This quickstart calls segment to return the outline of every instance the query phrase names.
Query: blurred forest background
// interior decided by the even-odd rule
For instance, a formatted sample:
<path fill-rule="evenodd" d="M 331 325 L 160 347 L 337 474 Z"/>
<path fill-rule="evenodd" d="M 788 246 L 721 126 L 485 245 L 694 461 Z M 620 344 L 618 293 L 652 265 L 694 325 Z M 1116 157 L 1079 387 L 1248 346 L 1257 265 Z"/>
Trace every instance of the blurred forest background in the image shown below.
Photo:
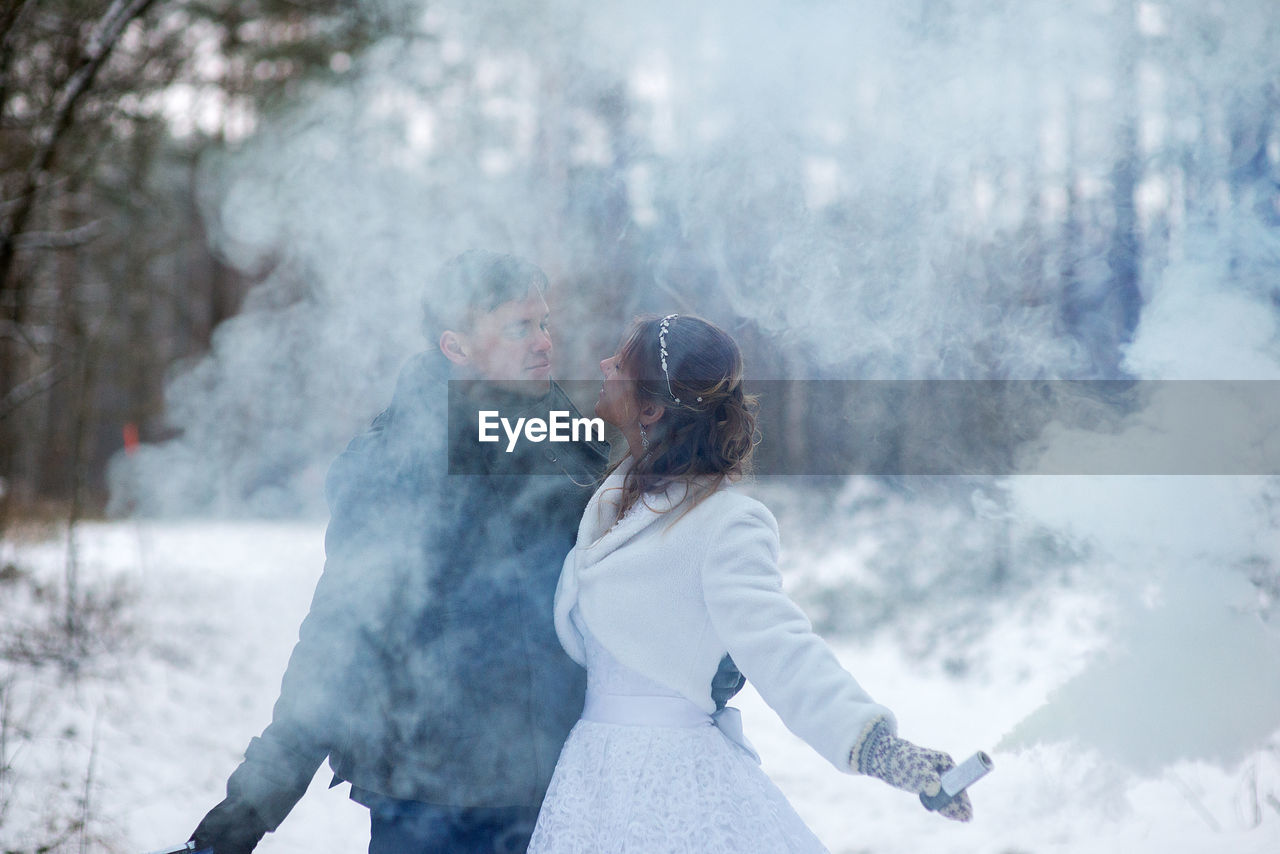
<path fill-rule="evenodd" d="M 221 463 L 203 497 L 142 502 L 151 511 L 293 514 L 315 506 L 295 497 L 256 501 L 265 484 L 291 495 L 298 473 L 325 460 L 384 402 L 398 362 L 414 345 L 399 319 L 440 261 L 469 244 L 516 250 L 536 259 L 561 286 L 560 328 L 587 331 L 557 339 L 570 373 L 588 377 L 629 316 L 640 309 L 697 311 L 734 327 L 759 378 L 1014 378 L 1130 376 L 1122 358 L 1148 300 L 1171 266 L 1191 264 L 1275 309 L 1280 166 L 1279 14 L 1268 0 L 1233 3 L 1107 0 L 1071 6 L 961 1 L 869 5 L 860 16 L 817 2 L 745 23 L 712 7 L 687 19 L 690 49 L 663 41 L 618 10 L 583 15 L 570 4 L 496 4 L 473 9 L 412 2 L 4 0 L 0 36 L 0 530 L 15 513 L 100 514 L 108 503 L 107 464 L 124 446 L 182 437 Z M 374 303 L 340 332 L 375 355 L 340 357 L 324 330 L 279 336 L 252 364 L 281 376 L 349 371 L 307 394 L 306 431 L 279 386 L 248 383 L 238 398 L 194 398 L 182 388 L 234 385 L 232 368 L 192 370 L 253 290 L 263 312 Z M 831 431 L 801 400 L 774 400 L 785 441 L 766 443 L 765 454 L 801 455 Z M 294 434 L 286 449 L 249 468 L 225 455 L 281 431 Z M 592 26 L 645 49 L 614 57 Z M 321 262 L 306 241 L 324 240 L 346 257 Z M 763 38 L 747 69 L 733 45 Z M 361 205 L 385 208 L 368 228 Z M 309 228 L 322 206 L 331 221 Z M 401 300 L 370 300 L 387 289 Z"/>
<path fill-rule="evenodd" d="M 314 106 L 335 90 L 361 93 L 346 108 L 365 139 L 387 140 L 376 176 L 369 168 L 376 146 L 330 153 L 330 166 L 369 180 L 356 191 L 375 201 L 397 174 L 414 176 L 419 204 L 450 220 L 494 218 L 505 194 L 520 194 L 533 222 L 450 232 L 418 217 L 399 220 L 419 256 L 403 259 L 406 294 L 452 252 L 478 242 L 522 251 L 542 264 L 576 303 L 562 317 L 596 319 L 588 333 L 560 346 L 587 372 L 636 309 L 693 310 L 734 325 L 759 377 L 1006 378 L 1127 376 L 1122 352 L 1163 273 L 1208 243 L 1236 286 L 1277 306 L 1276 230 L 1280 225 L 1280 83 L 1273 46 L 1280 41 L 1280 14 L 1268 0 L 1235 3 L 1107 1 L 1071 6 L 928 0 L 893 11 L 895 32 L 909 35 L 896 57 L 926 68 L 894 79 L 894 65 L 847 65 L 844 80 L 802 63 L 786 78 L 786 40 L 742 88 L 819 105 L 800 120 L 759 115 L 713 87 L 687 101 L 698 112 L 682 126 L 679 91 L 708 87 L 657 44 L 630 69 L 583 50 L 591 36 L 564 5 L 525 3 L 472 12 L 407 2 L 5 0 L 0 28 L 0 531 L 12 515 L 51 506 L 97 515 L 107 506 L 107 463 L 125 444 L 162 442 L 189 428 L 166 407 L 166 379 L 187 372 L 257 285 L 272 310 L 326 298 L 325 274 L 297 248 L 298 229 L 262 227 L 246 243 L 217 218 L 231 192 L 210 164 L 282 144 L 286 132 L 333 117 Z M 336 396 L 344 410 L 317 429 L 325 436 L 230 487 L 250 514 L 257 481 L 280 480 L 360 427 L 383 398 L 401 353 L 355 365 L 387 376 L 372 392 Z M 765 452 L 801 454 L 829 429 L 796 399 L 787 403 L 786 440 Z M 239 411 L 210 413 L 224 437 L 271 431 L 247 399 Z M 862 21 L 851 13 L 816 51 L 866 52 Z M 868 142 L 877 127 L 920 138 L 894 161 Z M 357 294 L 386 284 L 381 264 L 342 264 Z M 286 167 L 260 177 L 264 208 L 295 203 L 276 185 Z M 701 17 L 704 54 L 734 21 Z M 925 108 L 944 99 L 973 118 L 967 127 Z M 387 79 L 388 53 L 417 70 L 413 79 Z M 308 165 L 287 152 L 294 182 L 306 182 Z M 795 14 L 835 14 L 831 5 L 800 3 Z M 316 359 L 305 347 L 279 342 L 294 360 Z M 259 387 L 261 410 L 286 408 Z M 288 501 L 262 505 L 262 512 L 296 512 Z M 314 209 L 274 213 L 306 221 Z M 392 214 L 414 204 L 387 197 Z M 375 119 L 361 106 L 383 101 Z"/>
<path fill-rule="evenodd" d="M 197 202 L 197 165 L 202 157 L 250 131 L 255 120 L 293 93 L 301 79 L 335 73 L 334 69 L 394 23 L 358 13 L 345 3 L 249 2 L 79 2 L 6 0 L 0 18 L 0 164 L 0 468 L 0 531 L 15 512 L 101 513 L 106 501 L 105 464 L 131 435 L 150 441 L 165 436 L 164 379 L 175 366 L 208 350 L 214 327 L 237 312 L 254 274 L 229 267 L 210 247 Z"/>

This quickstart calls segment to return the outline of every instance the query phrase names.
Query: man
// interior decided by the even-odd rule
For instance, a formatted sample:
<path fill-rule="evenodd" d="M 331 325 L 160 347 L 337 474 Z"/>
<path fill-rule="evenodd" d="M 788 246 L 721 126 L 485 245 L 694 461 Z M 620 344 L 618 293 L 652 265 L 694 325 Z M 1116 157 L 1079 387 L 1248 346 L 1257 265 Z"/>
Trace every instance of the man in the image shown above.
<path fill-rule="evenodd" d="M 428 311 L 428 333 L 437 347 L 412 359 L 402 371 L 392 403 L 333 464 L 325 486 L 332 516 L 326 534 L 326 565 L 283 680 L 271 725 L 248 746 L 245 760 L 228 781 L 227 798 L 204 818 L 192 839 L 219 854 L 248 852 L 286 817 L 327 755 L 338 780 L 352 783 L 352 798 L 371 808 L 371 852 L 523 850 L 563 740 L 581 710 L 585 677 L 560 649 L 551 624 L 551 601 L 560 563 L 572 544 L 577 521 L 606 458 L 600 446 L 585 442 L 557 445 L 549 460 L 545 446 L 525 443 L 513 450 L 476 443 L 475 410 L 496 409 L 509 417 L 574 407 L 550 378 L 551 341 L 547 331 L 546 278 L 534 265 L 511 256 L 469 251 L 444 266 Z M 450 378 L 459 389 L 446 412 Z M 449 474 L 451 465 L 477 474 Z"/>

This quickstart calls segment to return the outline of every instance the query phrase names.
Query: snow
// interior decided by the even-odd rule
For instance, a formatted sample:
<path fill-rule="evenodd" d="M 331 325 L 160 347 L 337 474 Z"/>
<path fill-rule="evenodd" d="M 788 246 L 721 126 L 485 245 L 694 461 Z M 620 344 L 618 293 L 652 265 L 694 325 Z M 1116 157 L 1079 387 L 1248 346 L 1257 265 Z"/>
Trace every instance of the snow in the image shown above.
<path fill-rule="evenodd" d="M 1129 617 L 1096 595 L 1064 587 L 1011 597 L 971 657 L 978 663 L 959 678 L 944 667 L 945 649 L 925 658 L 908 658 L 888 629 L 864 638 L 832 639 L 839 658 L 876 699 L 895 709 L 904 738 L 950 751 L 959 761 L 980 748 L 993 755 L 996 770 L 973 788 L 976 821 L 962 826 L 926 813 L 915 798 L 870 779 L 841 774 L 791 734 L 749 687 L 736 701 L 766 769 L 832 852 L 1091 852 L 1123 854 L 1280 851 L 1280 733 L 1273 730 L 1232 762 L 1180 759 L 1141 770 L 1088 745 L 1088 738 L 1002 746 L 1044 703 L 1095 671 L 1124 632 L 1113 624 Z M 51 809 L 78 802 L 92 760 L 89 805 L 90 850 L 149 851 L 186 839 L 204 812 L 216 803 L 248 740 L 265 726 L 298 627 L 321 569 L 323 527 L 316 524 L 118 522 L 84 525 L 78 540 L 85 589 L 123 588 L 131 599 L 118 626 L 122 642 L 95 652 L 77 681 L 44 670 L 9 698 L 10 714 L 24 715 L 32 739 L 11 758 L 11 802 L 0 831 L 0 847 L 21 849 Z M 285 824 L 258 847 L 262 853 L 364 851 L 368 838 L 368 811 L 346 799 L 346 785 L 329 790 L 327 766 Z M 49 585 L 58 583 L 66 545 L 54 539 L 0 543 L 0 564 L 13 562 Z M 1175 596 L 1170 610 L 1157 600 L 1141 617 L 1163 627 L 1161 650 L 1174 658 L 1199 647 L 1201 636 L 1174 630 L 1186 612 Z M 1222 727 L 1234 719 L 1215 710 L 1221 698 L 1186 691 L 1178 698 Z M 1102 702 L 1121 676 L 1144 688 L 1141 670 L 1079 688 L 1086 702 Z M 36 605 L 9 597 L 21 606 L 3 616 L 11 622 Z M 1137 725 L 1116 710 L 1125 728 Z"/>

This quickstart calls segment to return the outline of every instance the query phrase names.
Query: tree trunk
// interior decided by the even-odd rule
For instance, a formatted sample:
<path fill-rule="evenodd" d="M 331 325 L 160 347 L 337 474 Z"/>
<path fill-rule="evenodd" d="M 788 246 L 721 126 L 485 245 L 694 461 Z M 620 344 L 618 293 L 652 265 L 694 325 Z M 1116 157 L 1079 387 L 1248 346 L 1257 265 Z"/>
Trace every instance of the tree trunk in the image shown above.
<path fill-rule="evenodd" d="M 1140 282 L 1142 250 L 1136 203 L 1136 192 L 1142 176 L 1142 165 L 1138 139 L 1139 111 L 1137 88 L 1137 68 L 1141 47 L 1137 24 L 1137 0 L 1122 0 L 1119 4 L 1120 38 L 1118 54 L 1116 147 L 1111 177 L 1115 218 L 1107 259 L 1112 285 L 1108 309 L 1113 315 L 1116 347 L 1127 342 L 1136 328 L 1142 302 Z M 1118 352 L 1112 356 L 1118 361 Z"/>

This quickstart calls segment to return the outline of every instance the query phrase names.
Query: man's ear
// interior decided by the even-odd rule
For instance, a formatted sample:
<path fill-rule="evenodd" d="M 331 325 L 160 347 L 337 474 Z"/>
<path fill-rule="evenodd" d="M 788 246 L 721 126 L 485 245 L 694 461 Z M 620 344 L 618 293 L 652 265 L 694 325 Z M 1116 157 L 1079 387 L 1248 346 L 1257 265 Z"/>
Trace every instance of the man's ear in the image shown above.
<path fill-rule="evenodd" d="M 445 357 L 455 364 L 460 365 L 465 365 L 469 363 L 468 345 L 463 336 L 451 330 L 446 330 L 441 334 L 438 345 Z"/>
<path fill-rule="evenodd" d="M 665 411 L 665 406 L 651 402 L 647 402 L 640 409 L 638 420 L 641 425 L 647 427 L 661 419 Z"/>

